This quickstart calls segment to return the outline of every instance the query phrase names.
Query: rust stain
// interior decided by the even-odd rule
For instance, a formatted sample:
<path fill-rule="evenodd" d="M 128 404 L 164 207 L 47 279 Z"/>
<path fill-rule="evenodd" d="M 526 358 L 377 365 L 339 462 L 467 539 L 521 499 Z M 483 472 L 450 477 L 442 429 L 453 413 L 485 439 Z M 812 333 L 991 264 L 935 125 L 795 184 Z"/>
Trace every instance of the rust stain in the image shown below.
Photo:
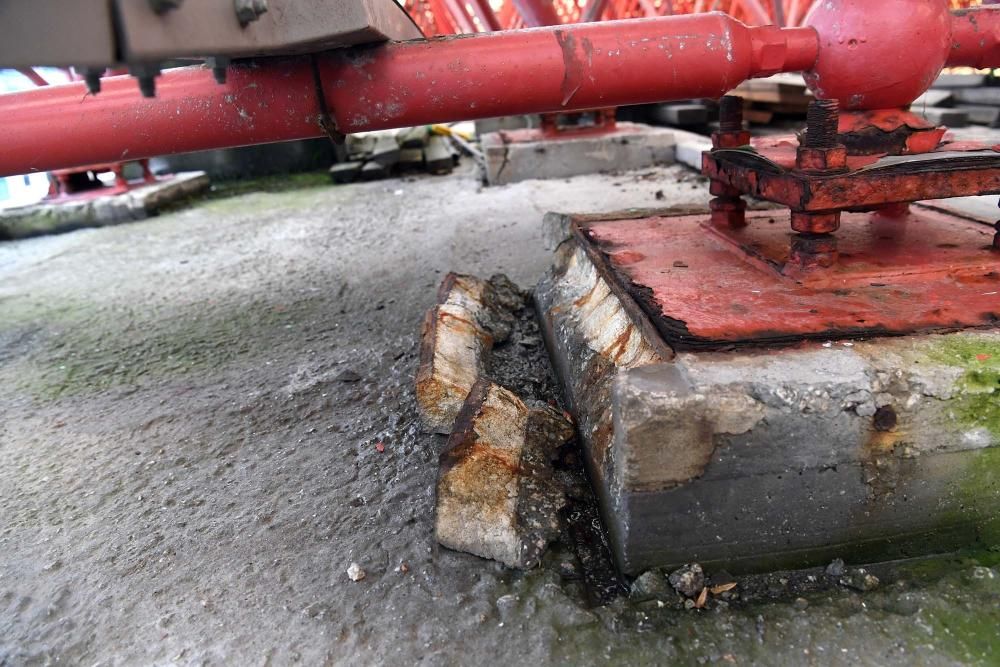
<path fill-rule="evenodd" d="M 604 351 L 605 355 L 610 357 L 615 364 L 617 366 L 627 351 L 629 342 L 633 332 L 633 328 L 630 324 L 620 333 L 608 348 Z"/>
<path fill-rule="evenodd" d="M 872 420 L 872 425 L 867 439 L 862 444 L 859 456 L 861 463 L 863 480 L 868 489 L 868 502 L 875 503 L 884 501 L 893 497 L 899 484 L 903 481 L 907 466 L 899 448 L 905 438 L 905 433 L 899 429 L 898 417 L 891 405 L 878 409 Z"/>

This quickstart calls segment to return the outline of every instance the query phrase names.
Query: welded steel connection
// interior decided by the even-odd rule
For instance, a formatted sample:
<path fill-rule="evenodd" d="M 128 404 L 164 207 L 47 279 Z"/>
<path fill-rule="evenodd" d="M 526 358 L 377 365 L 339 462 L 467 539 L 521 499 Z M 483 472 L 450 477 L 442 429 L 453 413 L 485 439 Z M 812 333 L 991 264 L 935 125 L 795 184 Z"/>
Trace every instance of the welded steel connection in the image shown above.
<path fill-rule="evenodd" d="M 89 95 L 83 83 L 52 86 L 0 96 L 0 176 L 201 150 L 319 137 L 332 122 L 343 133 L 517 114 L 570 111 L 722 95 L 747 79 L 782 72 L 811 71 L 814 88 L 843 95 L 841 81 L 854 72 L 887 67 L 884 43 L 897 55 L 899 75 L 890 75 L 887 87 L 905 104 L 927 87 L 944 64 L 998 65 L 1000 10 L 986 9 L 954 15 L 948 13 L 946 0 L 888 0 L 874 4 L 861 0 L 832 0 L 819 4 L 801 28 L 749 27 L 722 13 L 568 25 L 376 45 L 287 58 L 265 58 L 233 65 L 224 84 L 216 83 L 210 70 L 201 66 L 169 70 L 158 79 L 155 98 L 143 99 L 128 76 L 104 78 L 99 95 Z M 927 51 L 927 44 L 941 45 L 941 54 L 934 53 L 915 75 L 913 54 Z M 897 42 L 881 38 L 887 22 L 872 14 L 892 16 Z M 855 16 L 858 38 L 844 35 L 843 16 Z M 917 85 L 901 86 L 893 77 L 919 78 Z M 871 95 L 872 103 L 894 97 Z"/>

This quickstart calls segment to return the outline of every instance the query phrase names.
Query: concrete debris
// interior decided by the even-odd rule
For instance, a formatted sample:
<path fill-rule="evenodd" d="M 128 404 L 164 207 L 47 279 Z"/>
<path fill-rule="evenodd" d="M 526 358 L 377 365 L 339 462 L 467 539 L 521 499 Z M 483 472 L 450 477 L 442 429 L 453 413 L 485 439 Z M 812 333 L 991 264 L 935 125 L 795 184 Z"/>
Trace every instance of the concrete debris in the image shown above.
<path fill-rule="evenodd" d="M 693 598 L 701 594 L 705 587 L 705 577 L 704 572 L 700 564 L 695 563 L 686 565 L 670 574 L 669 579 L 669 583 L 676 591 L 689 598 Z"/>
<path fill-rule="evenodd" d="M 670 597 L 676 596 L 673 589 L 665 576 L 659 570 L 650 570 L 638 577 L 632 584 L 630 591 L 630 597 L 633 601 L 664 600 Z"/>
<path fill-rule="evenodd" d="M 559 530 L 558 510 L 566 503 L 562 488 L 553 477 L 551 462 L 561 446 L 574 436 L 572 425 L 553 408 L 532 409 L 511 392 L 483 378 L 476 383 L 462 409 L 441 460 L 437 490 L 436 537 L 443 546 L 498 561 L 510 567 L 526 569 L 537 565 L 543 551 Z"/>
<path fill-rule="evenodd" d="M 352 562 L 349 566 L 347 570 L 347 574 L 350 579 L 355 582 L 361 581 L 366 577 L 366 573 L 364 569 L 357 564 Z"/>
<path fill-rule="evenodd" d="M 828 576 L 835 577 L 843 576 L 846 570 L 844 561 L 838 558 L 832 561 L 826 568 L 825 572 Z"/>
<path fill-rule="evenodd" d="M 877 588 L 880 584 L 880 579 L 863 568 L 853 568 L 838 580 L 841 585 L 861 592 L 869 592 Z"/>
<path fill-rule="evenodd" d="M 459 162 L 459 154 L 447 137 L 433 133 L 425 126 L 393 132 L 383 132 L 352 135 L 347 138 L 347 161 L 333 165 L 329 171 L 332 181 L 337 184 L 345 184 L 360 180 L 376 180 L 407 171 L 423 170 L 436 175 L 449 174 Z"/>
<path fill-rule="evenodd" d="M 332 181 L 336 184 L 343 184 L 350 183 L 356 180 L 360 173 L 364 163 L 360 161 L 350 161 L 333 165 L 329 171 Z"/>
<path fill-rule="evenodd" d="M 477 380 L 486 373 L 489 361 L 488 357 L 493 346 L 509 337 L 514 321 L 514 312 L 526 306 L 526 296 L 507 278 L 499 274 L 487 281 L 474 277 L 450 273 L 445 278 L 438 292 L 438 304 L 427 313 L 423 324 L 419 367 L 416 380 L 417 401 L 424 424 L 428 429 L 441 433 L 450 433 L 464 401 Z"/>
<path fill-rule="evenodd" d="M 446 137 L 439 135 L 431 135 L 428 140 L 424 150 L 425 165 L 428 172 L 437 175 L 450 173 L 454 167 L 458 158 L 458 153 Z"/>

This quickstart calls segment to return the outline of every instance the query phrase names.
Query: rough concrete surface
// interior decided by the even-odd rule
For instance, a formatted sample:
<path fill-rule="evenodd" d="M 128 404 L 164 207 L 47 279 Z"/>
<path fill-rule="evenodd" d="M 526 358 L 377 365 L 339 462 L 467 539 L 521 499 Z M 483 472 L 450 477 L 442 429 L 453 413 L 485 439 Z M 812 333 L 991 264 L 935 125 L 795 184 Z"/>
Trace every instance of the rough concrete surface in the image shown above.
<path fill-rule="evenodd" d="M 434 488 L 443 437 L 420 433 L 413 391 L 419 326 L 443 274 L 450 270 L 486 276 L 503 271 L 525 287 L 539 278 L 552 259 L 541 243 L 541 215 L 548 210 L 605 210 L 660 204 L 705 203 L 706 190 L 676 168 L 479 190 L 472 174 L 249 194 L 200 204 L 146 221 L 0 245 L 0 664 L 463 664 L 744 664 L 943 665 L 996 662 L 1000 555 L 987 553 L 873 570 L 883 585 L 866 595 L 802 572 L 744 580 L 697 612 L 660 599 L 589 606 L 574 548 L 554 548 L 541 567 L 526 574 L 436 546 L 433 533 Z M 533 381 L 544 387 L 548 371 L 540 363 Z M 366 574 L 357 582 L 348 575 L 352 562 Z M 707 572 L 714 587 L 723 574 Z"/>

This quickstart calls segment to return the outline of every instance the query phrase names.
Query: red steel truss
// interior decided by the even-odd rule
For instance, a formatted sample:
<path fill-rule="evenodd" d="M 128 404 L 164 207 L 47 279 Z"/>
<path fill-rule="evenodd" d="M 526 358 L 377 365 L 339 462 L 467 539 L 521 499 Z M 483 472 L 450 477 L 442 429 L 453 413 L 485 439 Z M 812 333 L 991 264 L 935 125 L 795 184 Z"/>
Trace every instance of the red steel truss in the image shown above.
<path fill-rule="evenodd" d="M 561 23 L 639 18 L 722 11 L 750 25 L 778 25 L 786 27 L 798 27 L 816 0 L 405 0 L 402 4 L 426 35 L 443 35 L 492 31 Z M 952 10 L 996 3 L 981 0 L 949 0 Z M 540 15 L 555 19 L 539 22 L 531 19 Z"/>

